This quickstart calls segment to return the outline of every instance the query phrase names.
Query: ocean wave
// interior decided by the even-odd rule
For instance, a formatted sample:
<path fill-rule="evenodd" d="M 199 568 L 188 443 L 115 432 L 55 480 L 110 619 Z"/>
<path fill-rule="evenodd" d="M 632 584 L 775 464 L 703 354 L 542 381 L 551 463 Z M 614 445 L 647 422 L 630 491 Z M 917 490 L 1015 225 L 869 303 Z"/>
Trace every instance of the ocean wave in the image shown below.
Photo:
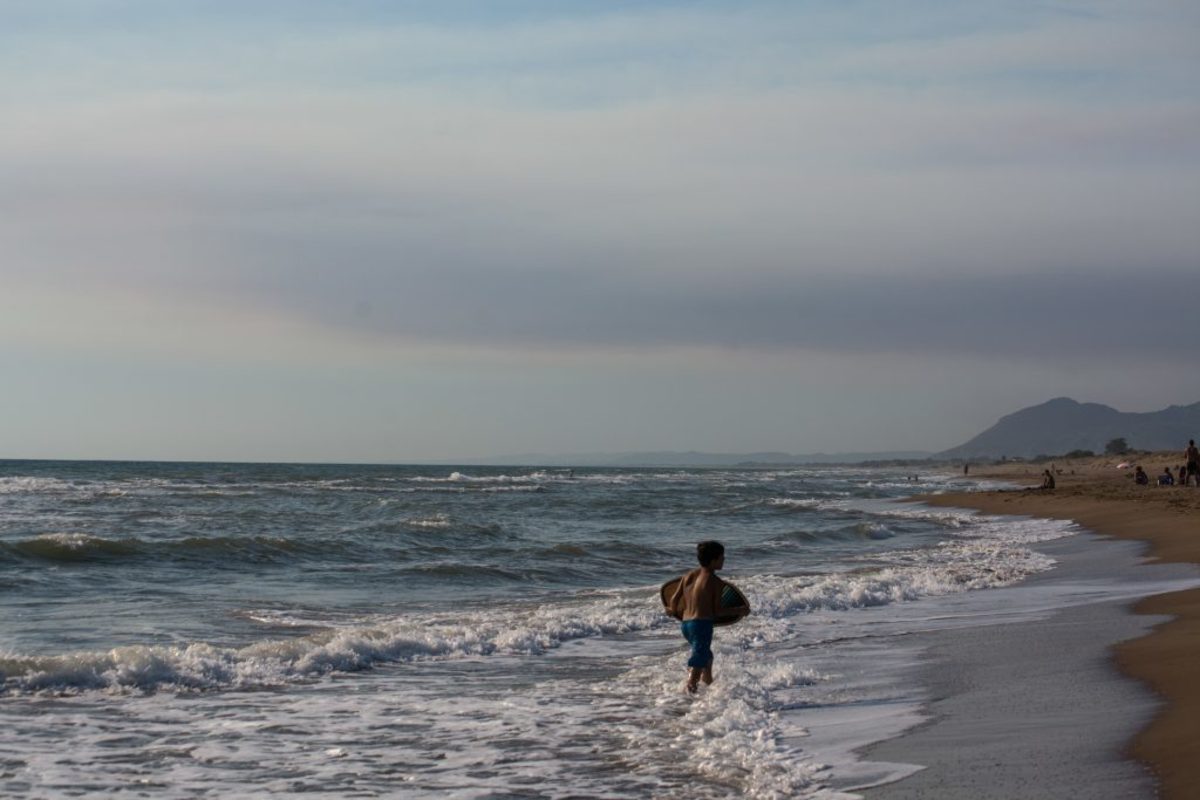
<path fill-rule="evenodd" d="M 548 475 L 545 471 L 538 471 L 522 475 L 505 475 L 475 476 L 457 471 L 453 471 L 446 477 L 422 476 L 415 476 L 406 479 L 414 483 L 454 483 L 497 484 L 530 483 L 546 480 Z"/>
<path fill-rule="evenodd" d="M 971 526 L 973 514 L 948 510 L 944 511 L 925 507 L 916 508 L 901 508 L 867 511 L 872 517 L 877 517 L 930 523 L 944 528 L 957 529 L 963 529 Z"/>
<path fill-rule="evenodd" d="M 271 609 L 245 609 L 233 612 L 233 616 L 251 621 L 263 626 L 271 628 L 296 629 L 326 629 L 350 627 L 364 622 L 365 618 L 360 615 L 351 616 L 333 614 L 329 612 L 310 611 L 306 612 Z"/>
<path fill-rule="evenodd" d="M 9 495 L 22 499 L 48 499 L 53 501 L 56 506 L 76 506 L 87 505 L 120 499 L 129 493 L 129 487 L 123 482 L 77 480 L 28 476 L 8 476 L 0 478 L 0 496 Z"/>
<path fill-rule="evenodd" d="M 836 528 L 815 530 L 805 529 L 798 529 L 774 535 L 766 540 L 766 544 L 775 545 L 794 543 L 814 543 L 841 541 L 851 541 L 864 539 L 881 540 L 892 538 L 896 535 L 887 525 L 878 522 L 863 521 Z"/>
<path fill-rule="evenodd" d="M 0 543 L 0 553 L 12 558 L 21 558 L 63 563 L 122 560 L 148 557 L 187 560 L 200 557 L 221 562 L 232 556 L 244 561 L 268 561 L 295 556 L 336 554 L 347 550 L 346 546 L 335 541 L 304 541 L 268 536 L 238 537 L 227 536 L 211 537 L 190 537 L 182 539 L 151 541 L 132 537 L 116 539 L 101 537 L 79 532 L 43 533 L 33 538 Z"/>
<path fill-rule="evenodd" d="M 904 504 L 892 502 L 879 502 L 866 498 L 858 498 L 859 502 L 852 500 L 830 501 L 822 504 L 821 510 L 831 513 L 843 515 L 847 519 L 878 522 L 882 524 L 906 522 L 917 522 L 957 531 L 970 529 L 987 520 L 972 511 L 944 508 L 937 508 L 916 504 Z"/>
<path fill-rule="evenodd" d="M 934 525 L 953 531 L 955 536 L 966 537 L 999 538 L 1011 542 L 1032 543 L 1063 537 L 1077 532 L 1079 528 L 1073 521 L 1040 519 L 1032 520 L 1015 520 L 983 515 L 971 510 L 948 508 L 938 508 L 916 504 L 889 504 L 869 509 L 850 509 L 871 519 L 902 522 L 911 521 Z"/>
<path fill-rule="evenodd" d="M 892 538 L 896 535 L 888 526 L 878 522 L 861 522 L 854 526 L 855 533 L 862 537 L 875 540 L 879 540 Z"/>
<path fill-rule="evenodd" d="M 430 547 L 453 544 L 468 545 L 487 539 L 503 538 L 505 534 L 504 528 L 497 523 L 479 522 L 468 522 L 444 512 L 436 512 L 417 515 L 368 519 L 338 528 L 331 541 L 344 543 L 345 550 L 352 547 L 369 548 L 416 544 L 422 547 Z"/>
<path fill-rule="evenodd" d="M 545 492 L 545 486 L 538 484 L 499 485 L 479 484 L 435 483 L 427 483 L 414 487 L 403 487 L 388 491 L 391 493 L 406 494 L 424 493 L 429 494 L 435 493 L 465 495 L 471 493 L 533 492 Z"/>
<path fill-rule="evenodd" d="M 81 691 L 140 692 L 255 688 L 311 680 L 330 673 L 361 671 L 382 663 L 402 663 L 420 660 L 507 655 L 538 655 L 574 639 L 643 631 L 666 624 L 667 618 L 644 590 L 633 607 L 627 600 L 628 593 L 607 593 L 589 602 L 555 606 L 510 607 L 506 612 L 493 608 L 453 615 L 443 614 L 321 632 L 291 639 L 263 641 L 239 648 L 219 647 L 199 642 L 183 646 L 134 646 L 56 656 L 26 656 L 10 653 L 0 654 L 0 675 L 5 693 L 76 693 Z"/>
<path fill-rule="evenodd" d="M 541 492 L 546 490 L 542 485 L 516 485 L 514 486 L 485 486 L 477 490 L 483 493 L 520 492 Z"/>
<path fill-rule="evenodd" d="M 842 611 L 913 601 L 923 598 L 1012 585 L 1029 576 L 1049 569 L 1056 563 L 1054 559 L 1016 542 L 972 541 L 944 542 L 931 549 L 893 552 L 879 556 L 891 566 L 865 568 L 859 571 L 795 578 L 760 578 L 749 581 L 742 587 L 749 597 L 752 591 L 758 602 L 757 610 L 776 618 L 787 618 L 797 613 L 821 610 Z"/>
<path fill-rule="evenodd" d="M 10 654 L 0 656 L 0 675 L 6 692 L 134 691 L 236 689 L 310 680 L 329 673 L 369 669 L 376 664 L 503 655 L 539 655 L 572 640 L 648 631 L 676 624 L 662 612 L 656 586 L 557 596 L 542 602 L 527 602 L 448 613 L 417 615 L 325 631 L 281 641 L 266 641 L 239 648 L 223 648 L 201 643 L 178 647 L 152 646 L 126 647 L 100 652 L 33 657 Z M 1025 544 L 1069 534 L 1070 528 L 1033 521 L 1027 523 L 984 522 L 974 538 L 957 538 L 926 549 L 903 550 L 875 556 L 887 566 L 875 564 L 853 571 L 822 575 L 734 577 L 754 607 L 754 614 L 739 627 L 740 636 L 766 641 L 790 635 L 790 621 L 798 615 L 821 611 L 842 612 L 1008 585 L 1051 567 L 1055 560 L 1028 548 Z M 423 564 L 420 570 L 467 571 L 498 568 Z"/>
<path fill-rule="evenodd" d="M 74 505 L 95 503 L 125 497 L 160 497 L 166 495 L 182 495 L 192 498 L 222 499 L 232 497 L 254 497 L 260 494 L 261 484 L 190 481 L 161 478 L 127 478 L 116 480 L 65 479 L 24 476 L 0 477 L 0 494 L 19 494 L 33 497 L 48 496 Z"/>
<path fill-rule="evenodd" d="M 0 544 L 0 548 L 14 555 L 56 562 L 82 562 L 117 558 L 134 555 L 143 552 L 142 543 L 136 539 L 109 539 L 76 532 L 57 532 L 42 534 L 30 539 Z"/>
<path fill-rule="evenodd" d="M 811 511 L 820 509 L 823 505 L 821 500 L 809 497 L 799 498 L 782 497 L 780 498 L 773 498 L 767 501 L 767 505 L 785 511 Z"/>
<path fill-rule="evenodd" d="M 6 476 L 0 478 L 0 494 L 23 494 L 54 493 L 73 490 L 77 486 L 72 482 L 64 479 L 28 476 Z"/>
<path fill-rule="evenodd" d="M 177 497 L 190 500 L 241 498 L 296 494 L 347 493 L 383 494 L 396 492 L 407 478 L 378 476 L 352 478 L 276 479 L 259 479 L 243 481 L 215 478 L 136 476 L 112 480 L 70 479 L 29 476 L 0 476 L 0 495 L 9 494 L 52 497 L 72 503 L 90 503 L 119 497 L 148 498 Z"/>
<path fill-rule="evenodd" d="M 369 475 L 352 478 L 262 478 L 240 481 L 222 475 L 209 477 L 133 476 L 109 480 L 84 478 L 74 479 L 34 476 L 0 476 L 0 495 L 50 496 L 73 503 L 90 503 L 123 496 L 142 498 L 177 497 L 190 500 L 207 499 L 215 500 L 298 494 L 349 493 L 384 495 L 447 487 L 475 491 L 539 491 L 550 485 L 568 485 L 574 483 L 623 485 L 656 477 L 650 475 L 589 473 L 573 476 L 564 470 L 537 470 L 521 473 L 491 475 L 470 473 L 456 470 L 446 475 Z M 688 480 L 687 473 L 672 473 L 658 478 L 671 483 Z"/>
<path fill-rule="evenodd" d="M 442 513 L 438 513 L 427 517 L 412 518 L 404 520 L 404 524 L 407 526 L 420 529 L 445 529 L 450 528 L 453 524 L 447 514 Z"/>

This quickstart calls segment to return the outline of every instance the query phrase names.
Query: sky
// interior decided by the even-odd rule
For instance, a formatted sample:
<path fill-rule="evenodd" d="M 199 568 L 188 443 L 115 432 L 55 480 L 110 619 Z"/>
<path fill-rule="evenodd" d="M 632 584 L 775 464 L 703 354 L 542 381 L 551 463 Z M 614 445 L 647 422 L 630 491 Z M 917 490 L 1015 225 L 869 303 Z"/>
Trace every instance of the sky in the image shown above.
<path fill-rule="evenodd" d="M 249 0 L 0 0 L 0 457 L 379 462 L 465 461 L 502 454 L 661 450 L 831 452 L 949 449 L 1014 411 L 1061 395 L 1139 412 L 1200 401 L 1200 4 L 1160 0 L 967 3 L 877 0 L 761 2 Z"/>

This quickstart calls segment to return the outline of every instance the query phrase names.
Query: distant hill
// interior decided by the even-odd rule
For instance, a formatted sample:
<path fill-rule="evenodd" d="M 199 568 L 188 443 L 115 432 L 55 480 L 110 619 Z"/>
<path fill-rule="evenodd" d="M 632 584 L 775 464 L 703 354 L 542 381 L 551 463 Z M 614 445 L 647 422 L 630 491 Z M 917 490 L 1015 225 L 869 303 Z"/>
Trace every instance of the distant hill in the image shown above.
<path fill-rule="evenodd" d="M 937 458 L 958 459 L 998 458 L 1002 456 L 1030 458 L 1039 455 L 1059 455 L 1075 450 L 1091 450 L 1101 454 L 1106 444 L 1114 438 L 1124 438 L 1131 448 L 1142 450 L 1183 450 L 1189 439 L 1200 438 L 1200 402 L 1187 406 L 1171 406 L 1158 412 L 1136 413 L 1121 412 L 1102 404 L 1082 403 L 1063 397 L 1010 414 L 966 443 L 937 454 Z"/>
<path fill-rule="evenodd" d="M 841 463 L 858 463 L 869 461 L 911 460 L 928 458 L 931 453 L 906 451 L 901 452 L 814 454 L 791 454 L 780 452 L 762 452 L 739 454 L 726 454 L 689 451 L 685 452 L 643 452 L 626 454 L 615 457 L 614 464 L 620 466 L 712 466 Z"/>
<path fill-rule="evenodd" d="M 803 454 L 790 454 L 782 452 L 758 452 L 737 454 L 690 451 L 659 451 L 655 452 L 548 454 L 529 453 L 497 456 L 476 460 L 471 463 L 494 465 L 521 465 L 566 467 L 593 466 L 637 467 L 712 467 L 850 463 L 874 461 L 918 460 L 929 458 L 931 454 L 927 452 L 906 451 L 873 453 Z"/>

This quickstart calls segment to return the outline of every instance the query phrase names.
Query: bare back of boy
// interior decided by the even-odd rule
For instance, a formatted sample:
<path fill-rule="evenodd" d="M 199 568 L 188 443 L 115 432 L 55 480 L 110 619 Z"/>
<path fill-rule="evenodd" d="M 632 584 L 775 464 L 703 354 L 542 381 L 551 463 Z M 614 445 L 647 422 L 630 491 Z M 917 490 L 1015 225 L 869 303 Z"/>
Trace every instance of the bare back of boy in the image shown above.
<path fill-rule="evenodd" d="M 690 571 L 682 578 L 671 603 L 671 607 L 679 612 L 681 620 L 714 619 L 720 607 L 720 599 L 725 584 L 712 570 L 701 567 Z"/>

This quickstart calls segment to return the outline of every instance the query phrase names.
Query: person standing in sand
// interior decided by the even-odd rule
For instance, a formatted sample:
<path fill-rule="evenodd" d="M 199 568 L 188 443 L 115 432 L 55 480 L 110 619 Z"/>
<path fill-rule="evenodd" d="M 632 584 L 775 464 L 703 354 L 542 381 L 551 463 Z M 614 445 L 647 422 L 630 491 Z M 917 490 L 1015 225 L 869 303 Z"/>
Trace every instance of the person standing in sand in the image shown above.
<path fill-rule="evenodd" d="M 697 546 L 697 556 L 700 566 L 684 575 L 668 605 L 669 610 L 682 620 L 681 632 L 692 648 L 687 664 L 689 672 L 685 687 L 688 694 L 695 694 L 701 681 L 707 685 L 713 682 L 712 670 L 713 656 L 711 646 L 715 622 L 725 584 L 715 573 L 724 566 L 724 547 L 719 541 L 701 541 Z M 727 612 L 740 610 L 736 608 L 725 608 Z M 747 605 L 744 613 L 750 613 Z"/>
<path fill-rule="evenodd" d="M 1044 475 L 1042 484 L 1040 488 L 1044 490 L 1051 491 L 1056 488 L 1056 480 L 1050 469 L 1045 469 L 1043 475 Z"/>
<path fill-rule="evenodd" d="M 1186 463 L 1187 475 L 1187 480 L 1184 485 L 1188 484 L 1195 480 L 1197 488 L 1200 488 L 1200 452 L 1197 448 L 1194 440 L 1189 440 L 1189 444 L 1184 454 Z"/>

